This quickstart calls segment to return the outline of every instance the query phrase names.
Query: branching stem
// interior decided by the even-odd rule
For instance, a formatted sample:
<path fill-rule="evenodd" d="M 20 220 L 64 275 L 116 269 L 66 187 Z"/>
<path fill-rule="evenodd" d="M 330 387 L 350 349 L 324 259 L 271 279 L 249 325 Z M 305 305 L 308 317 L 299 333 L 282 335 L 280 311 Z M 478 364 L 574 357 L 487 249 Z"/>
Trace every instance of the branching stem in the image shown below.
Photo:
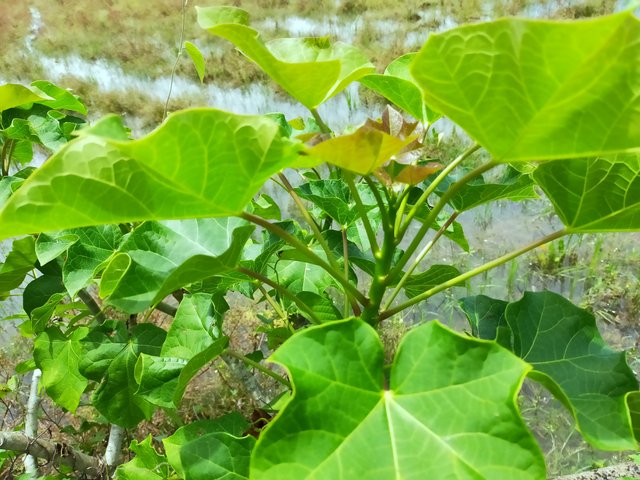
<path fill-rule="evenodd" d="M 285 386 L 290 389 L 292 388 L 291 383 L 287 379 L 268 368 L 260 364 L 241 354 L 230 349 L 226 349 L 223 353 L 237 359 L 267 375 L 274 379 Z"/>

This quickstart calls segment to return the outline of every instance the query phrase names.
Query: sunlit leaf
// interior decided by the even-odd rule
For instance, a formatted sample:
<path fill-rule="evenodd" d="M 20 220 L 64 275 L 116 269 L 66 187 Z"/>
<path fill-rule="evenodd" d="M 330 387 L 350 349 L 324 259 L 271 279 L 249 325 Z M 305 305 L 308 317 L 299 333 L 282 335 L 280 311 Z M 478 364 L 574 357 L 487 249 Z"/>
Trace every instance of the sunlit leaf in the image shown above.
<path fill-rule="evenodd" d="M 201 83 L 204 81 L 205 67 L 205 63 L 204 58 L 201 52 L 193 43 L 186 41 L 184 47 L 187 53 L 193 62 L 195 68 Z"/>
<path fill-rule="evenodd" d="M 175 113 L 155 131 L 137 141 L 121 141 L 86 132 L 65 146 L 39 169 L 13 194 L 0 211 L 0 239 L 27 233 L 68 229 L 83 226 L 148 220 L 226 216 L 240 213 L 269 176 L 295 161 L 300 146 L 290 140 L 279 136 L 279 126 L 274 122 L 261 116 L 242 116 L 211 109 L 194 109 Z M 113 136 L 112 116 L 103 120 L 110 123 L 109 132 Z M 120 127 L 121 135 L 126 135 L 124 128 Z"/>
<path fill-rule="evenodd" d="M 134 439 L 128 448 L 136 455 L 132 460 L 119 466 L 115 473 L 115 480 L 168 480 L 172 478 L 166 457 L 158 453 L 152 445 L 152 436 L 150 433 L 143 441 L 139 443 Z"/>
<path fill-rule="evenodd" d="M 41 100 L 46 100 L 50 99 L 45 95 L 41 95 L 22 85 L 16 84 L 5 84 L 0 86 L 0 112 L 12 108 L 22 105 L 35 102 Z"/>
<path fill-rule="evenodd" d="M 264 43 L 258 32 L 249 26 L 249 16 L 246 11 L 233 7 L 197 7 L 199 25 L 213 34 L 231 42 L 245 55 L 255 63 L 288 93 L 308 108 L 314 108 L 341 91 L 351 83 L 375 69 L 358 49 L 340 42 L 331 43 L 325 38 L 286 38 Z"/>
<path fill-rule="evenodd" d="M 349 320 L 310 328 L 298 333 L 275 353 L 273 358 L 288 368 L 294 387 L 294 395 L 281 413 L 262 433 L 252 455 L 251 478 L 257 480 L 295 480 L 316 478 L 378 480 L 405 478 L 438 478 L 510 480 L 545 478 L 543 457 L 520 416 L 514 399 L 529 367 L 510 353 L 493 343 L 476 340 L 458 335 L 435 322 L 411 330 L 401 343 L 390 373 L 389 387 L 385 389 L 384 354 L 378 335 L 371 327 L 358 320 Z"/>
<path fill-rule="evenodd" d="M 481 24 L 462 26 L 444 33 L 431 35 L 415 60 L 411 72 L 422 89 L 427 103 L 454 121 L 500 161 L 521 161 L 579 157 L 622 152 L 640 149 L 640 70 L 636 67 L 640 61 L 640 21 L 629 10 L 618 14 L 576 22 L 556 22 L 508 18 Z"/>
<path fill-rule="evenodd" d="M 33 237 L 25 237 L 14 241 L 11 250 L 5 259 L 4 263 L 0 264 L 0 298 L 7 295 L 10 291 L 20 286 L 29 272 L 33 270 L 36 261 L 35 246 L 35 241 Z"/>

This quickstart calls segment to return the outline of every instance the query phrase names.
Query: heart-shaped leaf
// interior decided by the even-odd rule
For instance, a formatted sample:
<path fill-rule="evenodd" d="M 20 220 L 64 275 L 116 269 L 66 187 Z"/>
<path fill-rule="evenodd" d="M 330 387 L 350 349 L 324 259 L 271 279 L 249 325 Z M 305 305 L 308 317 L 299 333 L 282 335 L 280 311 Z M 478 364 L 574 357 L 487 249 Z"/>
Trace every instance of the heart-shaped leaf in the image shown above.
<path fill-rule="evenodd" d="M 120 309 L 132 313 L 141 311 L 163 299 L 168 294 L 189 284 L 226 271 L 234 267 L 240 259 L 245 243 L 255 228 L 243 220 L 234 218 L 182 220 L 159 222 L 145 222 L 122 240 L 118 253 L 104 271 L 100 292 L 102 296 L 108 295 L 108 302 Z"/>
<path fill-rule="evenodd" d="M 493 343 L 462 337 L 434 321 L 414 329 L 407 334 L 400 346 L 390 373 L 389 387 L 385 389 L 384 354 L 378 335 L 371 327 L 359 320 L 348 320 L 310 328 L 296 334 L 275 353 L 273 358 L 287 367 L 294 385 L 294 395 L 284 409 L 262 434 L 254 450 L 251 466 L 251 479 L 295 480 L 315 478 L 378 480 L 405 478 L 443 478 L 470 479 L 489 478 L 493 480 L 538 479 L 545 477 L 543 458 L 531 435 L 522 422 L 514 398 L 529 367 L 509 352 Z"/>
<path fill-rule="evenodd" d="M 586 159 L 574 159 L 561 162 L 550 162 L 540 165 L 534 173 L 534 179 L 541 187 L 554 205 L 556 212 L 566 226 L 569 232 L 640 231 L 640 154 L 623 154 L 606 158 Z"/>
<path fill-rule="evenodd" d="M 517 19 L 503 19 L 492 22 L 459 27 L 444 33 L 431 35 L 413 63 L 411 72 L 422 89 L 426 102 L 461 126 L 466 132 L 500 161 L 528 161 L 610 154 L 640 149 L 640 70 L 636 67 L 640 62 L 640 22 L 630 10 L 618 14 L 576 22 L 557 22 Z"/>
<path fill-rule="evenodd" d="M 249 16 L 247 12 L 235 7 L 197 7 L 199 25 L 213 34 L 231 42 L 245 55 L 254 62 L 289 94 L 311 110 L 315 108 L 363 76 L 374 71 L 374 67 L 362 53 L 356 48 L 340 42 L 331 44 L 327 38 L 291 38 L 274 40 L 265 44 L 257 31 L 248 26 Z"/>
<path fill-rule="evenodd" d="M 82 226 L 150 220 L 225 216 L 239 214 L 266 180 L 273 174 L 294 162 L 301 144 L 280 136 L 278 124 L 264 117 L 236 115 L 212 109 L 194 109 L 175 113 L 156 130 L 140 140 L 133 141 L 117 140 L 112 137 L 126 136 L 126 130 L 112 117 L 108 117 L 75 140 L 70 142 L 38 169 L 9 199 L 0 211 L 0 239 L 27 233 L 68 229 Z"/>

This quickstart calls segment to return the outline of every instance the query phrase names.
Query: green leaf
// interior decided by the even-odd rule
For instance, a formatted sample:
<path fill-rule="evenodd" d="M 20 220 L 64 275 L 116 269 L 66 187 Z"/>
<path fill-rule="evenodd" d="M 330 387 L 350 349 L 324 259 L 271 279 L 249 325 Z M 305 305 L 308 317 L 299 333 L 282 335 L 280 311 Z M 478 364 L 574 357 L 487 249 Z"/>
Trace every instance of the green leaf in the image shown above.
<path fill-rule="evenodd" d="M 70 331 L 65 334 L 58 327 L 49 327 L 35 338 L 33 354 L 36 364 L 42 371 L 42 384 L 46 390 L 48 395 L 55 403 L 73 413 L 78 406 L 81 397 L 88 383 L 87 379 L 80 374 L 79 363 L 83 353 L 83 349 L 81 341 L 88 334 L 89 328 L 81 327 Z"/>
<path fill-rule="evenodd" d="M 4 85 L 0 85 L 0 112 L 8 109 L 42 100 L 47 100 L 47 96 L 40 95 L 34 92 L 30 89 L 22 85 L 16 84 L 6 84 Z"/>
<path fill-rule="evenodd" d="M 334 284 L 333 278 L 321 267 L 315 264 L 297 261 L 281 260 L 276 264 L 276 272 L 271 272 L 270 276 L 274 281 L 278 281 L 280 285 L 286 288 L 293 294 L 297 294 L 303 291 L 311 292 L 320 295 L 325 291 L 328 286 Z"/>
<path fill-rule="evenodd" d="M 32 329 L 34 333 L 38 333 L 44 330 L 53 316 L 54 316 L 63 300 L 67 298 L 67 293 L 62 292 L 52 294 L 44 304 L 35 308 L 30 312 L 30 316 L 32 325 Z"/>
<path fill-rule="evenodd" d="M 139 385 L 136 394 L 144 398 L 155 405 L 167 408 L 174 408 L 179 406 L 187 386 L 192 379 L 202 368 L 220 355 L 228 345 L 228 337 L 221 337 L 215 341 L 208 347 L 187 360 L 181 358 L 163 357 L 141 354 L 135 367 L 135 379 Z"/>
<path fill-rule="evenodd" d="M 506 200 L 517 201 L 536 198 L 538 197 L 534 188 L 535 184 L 529 175 L 521 174 L 514 169 L 510 168 L 499 182 L 495 183 L 485 183 L 484 179 L 480 178 L 466 184 L 453 195 L 449 202 L 456 210 L 460 212 L 472 209 L 480 205 L 499 200 Z M 436 190 L 436 194 L 443 195 L 451 182 L 442 182 Z"/>
<path fill-rule="evenodd" d="M 360 217 L 353 201 L 347 185 L 344 181 L 340 180 L 328 179 L 330 180 L 319 180 L 306 183 L 295 189 L 298 195 L 302 198 L 312 202 L 341 226 L 347 227 Z"/>
<path fill-rule="evenodd" d="M 638 388 L 638 382 L 627 364 L 624 352 L 616 352 L 606 345 L 597 329 L 593 315 L 577 307 L 560 295 L 550 292 L 526 292 L 520 301 L 509 304 L 506 310 L 506 318 L 513 335 L 513 352 L 534 367 L 529 376 L 543 384 L 564 403 L 576 420 L 578 428 L 586 440 L 598 448 L 606 450 L 637 449 L 637 441 L 634 435 L 634 429 L 639 419 L 634 415 L 633 424 L 628 399 Z"/>
<path fill-rule="evenodd" d="M 297 298 L 306 304 L 315 314 L 317 319 L 323 322 L 327 322 L 341 319 L 342 315 L 335 305 L 334 301 L 326 294 L 321 295 L 307 291 L 303 291 L 296 294 Z M 308 315 L 301 309 L 300 314 L 304 316 Z"/>
<path fill-rule="evenodd" d="M 489 340 L 495 340 L 501 345 L 510 350 L 512 349 L 511 340 L 511 331 L 508 326 L 506 321 L 505 314 L 508 302 L 494 299 L 484 295 L 479 295 L 471 297 L 462 298 L 459 303 L 468 320 L 471 327 L 472 335 L 478 338 Z"/>
<path fill-rule="evenodd" d="M 166 335 L 165 331 L 151 324 L 146 323 L 137 325 L 133 330 L 131 339 L 125 343 L 113 343 L 114 348 L 110 349 L 108 353 L 115 354 L 111 359 L 104 359 L 108 366 L 105 372 L 102 381 L 94 393 L 92 400 L 93 406 L 110 422 L 125 428 L 133 428 L 142 420 L 150 418 L 154 409 L 153 405 L 143 398 L 136 394 L 138 386 L 134 376 L 136 363 L 140 354 L 159 355 L 161 347 Z"/>
<path fill-rule="evenodd" d="M 409 68 L 417 53 L 408 53 L 396 59 L 387 66 L 383 75 L 377 74 L 370 74 L 361 78 L 359 82 L 378 93 L 411 115 L 416 119 L 424 123 L 433 123 L 441 116 L 432 111 L 425 105 L 421 90 L 412 78 Z"/>
<path fill-rule="evenodd" d="M 34 310 L 47 304 L 51 297 L 57 294 L 64 293 L 65 289 L 60 277 L 51 275 L 42 275 L 29 283 L 25 288 L 23 294 L 23 310 L 31 317 Z"/>
<path fill-rule="evenodd" d="M 101 297 L 108 294 L 108 303 L 129 313 L 139 312 L 156 303 L 172 292 L 187 285 L 224 272 L 234 267 L 240 260 L 244 246 L 254 228 L 245 221 L 237 218 L 221 218 L 217 219 L 199 219 L 144 223 L 123 239 L 117 254 L 103 272 L 103 280 L 106 286 L 100 290 Z"/>
<path fill-rule="evenodd" d="M 558 215 L 570 233 L 614 231 L 636 231 L 640 229 L 640 154 L 625 154 L 607 158 L 587 159 L 576 159 L 559 162 L 549 162 L 541 165 L 534 171 L 534 178 L 552 202 Z"/>
<path fill-rule="evenodd" d="M 421 294 L 424 292 L 458 276 L 462 273 L 455 267 L 448 265 L 432 265 L 429 269 L 418 274 L 412 275 L 408 278 L 404 285 L 405 293 L 409 299 Z M 464 284 L 460 284 L 456 286 L 464 286 Z"/>
<path fill-rule="evenodd" d="M 81 113 L 81 114 L 86 115 L 87 111 L 85 106 L 79 98 L 67 90 L 61 88 L 47 81 L 41 80 L 30 83 L 33 86 L 53 99 L 54 100 L 43 100 L 37 102 L 54 109 L 63 109 Z"/>
<path fill-rule="evenodd" d="M 197 7 L 199 26 L 213 34 L 231 42 L 246 56 L 257 64 L 260 68 L 293 97 L 308 108 L 313 109 L 341 91 L 351 83 L 363 76 L 374 71 L 374 67 L 358 49 L 340 42 L 332 44 L 325 38 L 291 38 L 274 40 L 265 44 L 257 31 L 248 26 L 249 16 L 246 11 L 233 7 Z"/>
<path fill-rule="evenodd" d="M 29 272 L 34 269 L 34 266 L 37 259 L 35 253 L 35 241 L 33 237 L 26 237 L 13 241 L 12 249 L 7 256 L 4 263 L 0 264 L 0 298 L 7 295 L 10 291 L 20 286 Z"/>
<path fill-rule="evenodd" d="M 294 162 L 301 147 L 298 143 L 280 136 L 278 124 L 264 117 L 236 115 L 212 109 L 192 109 L 173 114 L 156 130 L 140 140 L 124 141 L 107 138 L 86 131 L 77 139 L 69 143 L 54 155 L 13 194 L 0 211 L 0 239 L 27 233 L 67 229 L 84 226 L 166 219 L 227 216 L 239 214 L 266 180 L 273 174 Z M 113 134 L 112 116 L 103 121 L 110 123 L 109 132 Z M 122 135 L 127 135 L 121 126 Z"/>
<path fill-rule="evenodd" d="M 252 456 L 251 478 L 257 480 L 276 479 L 280 480 L 316 478 L 378 480 L 405 478 L 439 478 L 508 480 L 545 478 L 544 460 L 533 438 L 523 423 L 515 403 L 515 396 L 529 368 L 525 363 L 494 343 L 463 337 L 434 322 L 413 329 L 403 339 L 391 369 L 389 387 L 385 389 L 384 355 L 380 340 L 373 328 L 358 320 L 349 320 L 310 328 L 298 333 L 274 354 L 273 359 L 288 368 L 294 387 L 294 395 L 279 416 L 263 431 Z"/>
<path fill-rule="evenodd" d="M 201 83 L 203 83 L 204 79 L 205 71 L 205 63 L 204 58 L 201 52 L 193 43 L 187 41 L 184 43 L 184 47 L 191 60 L 192 60 Z"/>
<path fill-rule="evenodd" d="M 152 444 L 152 435 L 149 434 L 146 439 L 139 443 L 135 440 L 132 441 L 129 448 L 136 456 L 130 461 L 118 467 L 115 473 L 115 480 L 167 480 L 171 478 L 169 469 L 165 456 L 158 454 Z"/>
<path fill-rule="evenodd" d="M 197 421 L 180 428 L 171 436 L 163 440 L 168 461 L 181 478 L 196 480 L 201 479 L 205 480 L 221 478 L 228 480 L 244 478 L 248 478 L 249 456 L 255 440 L 251 437 L 242 437 L 243 432 L 247 430 L 249 426 L 248 422 L 238 413 L 234 412 L 218 419 Z"/>
<path fill-rule="evenodd" d="M 413 136 L 403 139 L 397 138 L 370 126 L 365 125 L 351 134 L 331 138 L 310 148 L 306 157 L 298 162 L 296 166 L 305 167 L 312 167 L 326 162 L 362 175 L 367 175 L 373 172 L 403 150 L 407 145 L 415 140 Z"/>
<path fill-rule="evenodd" d="M 261 194 L 257 199 L 252 201 L 252 213 L 265 219 L 271 219 L 280 221 L 282 218 L 280 208 L 273 198 L 266 194 Z"/>
<path fill-rule="evenodd" d="M 636 67 L 640 60 L 640 22 L 630 10 L 618 14 L 576 22 L 556 22 L 508 18 L 481 24 L 462 26 L 444 33 L 431 35 L 417 56 L 411 70 L 416 82 L 422 87 L 426 102 L 459 125 L 499 161 L 524 161 L 579 157 L 639 150 L 640 128 L 640 74 Z"/>

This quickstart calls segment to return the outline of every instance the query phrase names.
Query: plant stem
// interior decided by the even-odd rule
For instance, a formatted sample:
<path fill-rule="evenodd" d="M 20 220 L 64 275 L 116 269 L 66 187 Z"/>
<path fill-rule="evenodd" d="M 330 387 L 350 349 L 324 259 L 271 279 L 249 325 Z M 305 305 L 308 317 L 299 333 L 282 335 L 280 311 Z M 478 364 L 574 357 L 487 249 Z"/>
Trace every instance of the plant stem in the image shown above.
<path fill-rule="evenodd" d="M 226 349 L 223 353 L 237 359 L 267 375 L 284 385 L 291 390 L 292 387 L 289 381 L 285 378 L 259 363 L 252 360 L 241 354 L 230 349 Z"/>
<path fill-rule="evenodd" d="M 402 239 L 413 218 L 416 214 L 422 204 L 426 202 L 431 194 L 435 191 L 438 185 L 461 163 L 480 148 L 480 144 L 474 144 L 474 145 L 461 154 L 442 170 L 438 176 L 434 180 L 425 190 L 413 207 L 407 214 L 405 218 L 402 226 L 399 230 L 398 241 Z"/>
<path fill-rule="evenodd" d="M 346 228 L 343 226 L 341 229 L 342 236 L 343 250 L 344 275 L 347 279 L 349 276 L 349 267 L 348 246 L 348 242 Z M 343 309 L 343 315 L 346 319 L 349 315 L 349 295 L 345 292 L 344 304 Z"/>
<path fill-rule="evenodd" d="M 389 215 L 385 207 L 385 204 L 375 183 L 371 178 L 367 176 L 363 176 L 364 181 L 367 183 L 375 198 L 379 208 L 383 225 L 389 225 Z"/>
<path fill-rule="evenodd" d="M 350 190 L 351 194 L 354 199 L 360 217 L 363 223 L 372 252 L 375 256 L 379 249 L 375 233 L 369 220 L 368 215 L 354 181 L 353 176 L 350 172 L 344 171 L 343 176 Z"/>
<path fill-rule="evenodd" d="M 395 276 L 399 274 L 410 259 L 413 254 L 417 249 L 428 231 L 440 212 L 457 191 L 470 181 L 495 166 L 497 162 L 491 161 L 478 167 L 465 175 L 451 186 L 447 190 L 441 197 L 424 220 L 423 224 L 402 256 L 391 272 L 391 276 Z M 396 244 L 400 241 L 402 237 L 397 237 Z M 400 234 L 404 235 L 406 229 Z"/>
<path fill-rule="evenodd" d="M 2 176 L 8 176 L 12 157 L 16 142 L 14 139 L 5 139 L 0 155 L 2 171 Z"/>
<path fill-rule="evenodd" d="M 311 250 L 301 241 L 278 226 L 248 212 L 243 212 L 240 217 L 269 231 L 281 238 L 295 248 L 309 259 L 313 263 L 319 266 L 328 272 L 336 281 L 342 285 L 343 289 L 349 292 L 352 298 L 356 300 L 365 307 L 368 303 L 367 298 L 352 284 L 343 275 L 339 270 L 334 268 Z"/>
<path fill-rule="evenodd" d="M 432 296 L 477 275 L 501 265 L 537 247 L 562 237 L 568 233 L 564 229 L 555 232 L 519 249 L 504 255 L 460 275 L 450 280 L 430 289 L 400 305 L 390 309 L 383 311 L 380 315 L 381 320 L 388 318 L 415 304 L 427 299 Z"/>
<path fill-rule="evenodd" d="M 310 111 L 313 117 L 320 129 L 322 133 L 329 134 L 332 132 L 331 130 L 321 117 L 318 112 L 317 109 L 313 108 L 315 109 L 310 109 Z"/>
<path fill-rule="evenodd" d="M 317 242 L 323 249 L 331 266 L 336 269 L 340 268 L 337 261 L 317 225 L 304 205 L 302 201 L 295 191 L 286 177 L 283 173 L 279 173 L 278 176 L 289 194 L 291 196 L 305 220 L 313 232 Z"/>
<path fill-rule="evenodd" d="M 104 313 L 91 295 L 87 291 L 86 289 L 82 289 L 78 291 L 77 295 L 80 299 L 87 307 L 90 313 L 94 316 L 97 321 L 102 322 L 106 319 Z"/>
<path fill-rule="evenodd" d="M 38 389 L 40 378 L 42 373 L 40 369 L 35 369 L 32 374 L 31 380 L 30 391 L 27 404 L 27 409 L 25 421 L 25 434 L 27 437 L 36 438 L 37 436 L 38 424 L 38 410 L 40 403 L 40 399 L 38 393 Z M 35 479 L 38 475 L 38 469 L 37 458 L 29 453 L 24 460 L 25 473 L 27 473 L 30 479 Z"/>
<path fill-rule="evenodd" d="M 458 212 L 454 212 L 451 216 L 441 227 L 434 236 L 423 248 L 410 267 L 405 273 L 392 292 L 383 309 L 386 310 L 390 307 L 393 301 L 399 293 L 411 275 L 415 270 L 422 260 L 448 228 L 455 220 L 459 214 Z"/>
<path fill-rule="evenodd" d="M 288 321 L 288 316 L 280 306 L 271 296 L 262 285 L 258 285 L 258 288 L 265 298 L 270 305 L 279 317 L 286 322 Z"/>
<path fill-rule="evenodd" d="M 304 302 L 286 288 L 266 277 L 258 273 L 243 267 L 237 267 L 237 271 L 257 280 L 262 283 L 268 285 L 275 290 L 281 295 L 288 298 L 292 301 L 302 310 L 308 314 L 312 323 L 317 324 L 322 323 L 313 310 Z"/>
<path fill-rule="evenodd" d="M 161 301 L 155 307 L 155 309 L 173 317 L 175 317 L 177 313 L 177 308 L 173 306 Z"/>
<path fill-rule="evenodd" d="M 115 469 L 120 462 L 120 458 L 122 442 L 124 435 L 124 429 L 117 425 L 111 424 L 108 443 L 105 453 L 105 463 L 110 471 Z"/>
<path fill-rule="evenodd" d="M 169 103 L 171 97 L 176 74 L 179 61 L 182 55 L 184 47 L 185 28 L 186 14 L 186 8 L 189 0 L 184 0 L 182 3 L 182 23 L 180 35 L 179 45 L 179 49 L 172 69 L 168 94 L 166 100 L 164 107 L 163 114 L 163 122 L 166 118 L 168 113 L 168 109 Z"/>

